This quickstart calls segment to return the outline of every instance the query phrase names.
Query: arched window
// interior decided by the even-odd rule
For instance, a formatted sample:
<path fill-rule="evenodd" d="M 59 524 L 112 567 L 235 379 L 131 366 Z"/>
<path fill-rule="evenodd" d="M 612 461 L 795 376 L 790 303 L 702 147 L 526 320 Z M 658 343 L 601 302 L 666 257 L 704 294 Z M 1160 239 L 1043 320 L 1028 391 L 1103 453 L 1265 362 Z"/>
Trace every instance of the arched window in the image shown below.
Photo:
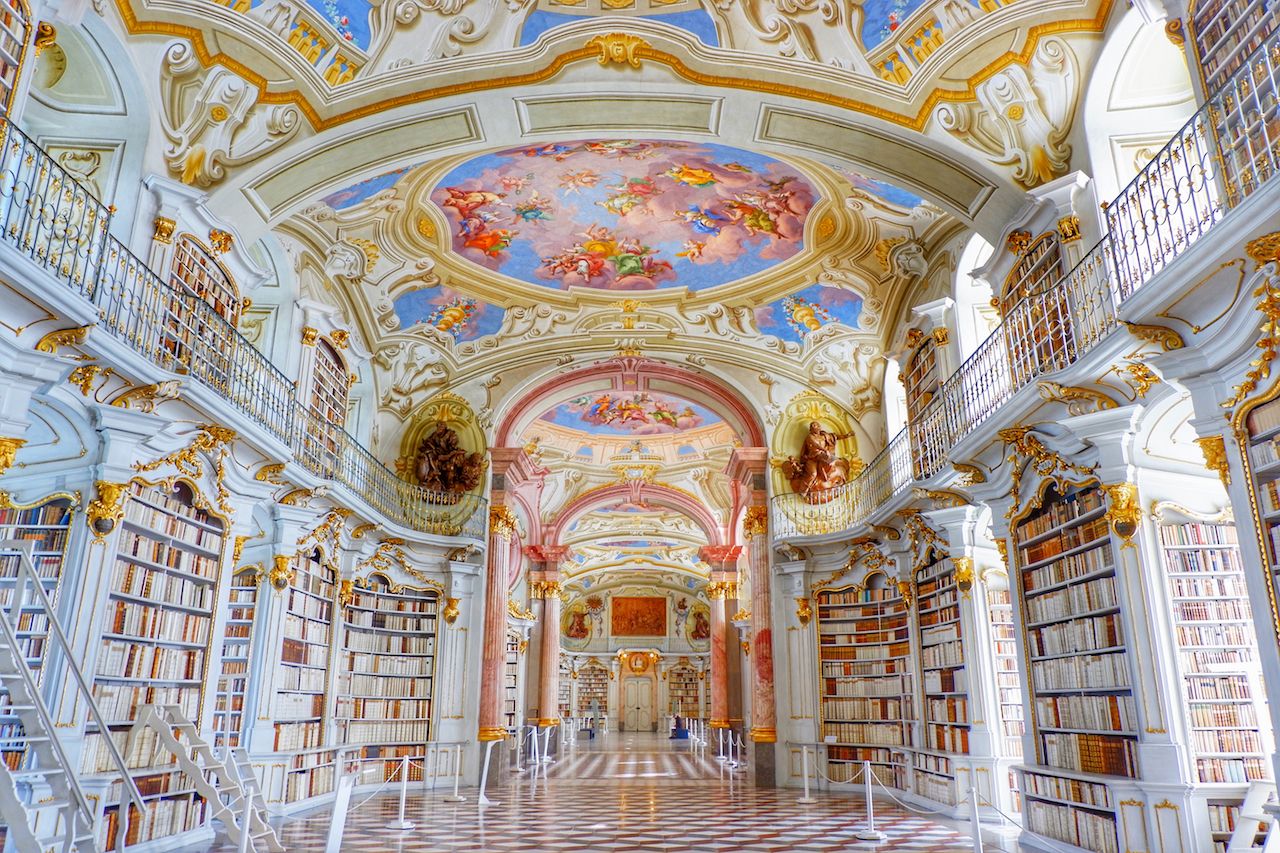
<path fill-rule="evenodd" d="M 908 346 L 912 348 L 905 358 L 903 381 L 916 478 L 928 477 L 937 470 L 948 447 L 940 432 L 946 422 L 940 406 L 930 407 L 940 387 L 941 377 L 937 362 L 937 342 L 933 335 L 925 334 L 919 329 L 912 329 L 908 334 Z"/>
<path fill-rule="evenodd" d="M 310 406 L 313 412 L 325 423 L 340 427 L 345 424 L 347 413 L 349 389 L 349 381 L 345 362 L 330 343 L 322 339 L 317 342 L 312 378 Z"/>
<path fill-rule="evenodd" d="M 190 235 L 182 235 L 176 242 L 170 270 L 170 291 L 164 295 L 168 304 L 165 320 L 164 347 L 174 359 L 170 368 L 179 373 L 190 373 L 216 389 L 227 390 L 231 387 L 236 347 L 234 332 L 242 304 L 233 280 L 207 249 Z"/>
<path fill-rule="evenodd" d="M 7 115 L 12 111 L 14 99 L 18 86 L 22 63 L 25 61 L 31 35 L 30 13 L 24 0 L 0 0 L 0 114 Z"/>
<path fill-rule="evenodd" d="M 1056 232 L 1050 231 L 1031 241 L 1028 234 L 1022 238 L 1027 241 L 1006 281 L 999 300 L 999 308 L 1004 325 L 1014 388 L 1021 387 L 1030 378 L 1062 368 L 1072 360 L 1073 341 L 1070 312 L 1065 289 L 1058 286 L 1065 276 L 1060 242 Z"/>
<path fill-rule="evenodd" d="M 184 234 L 176 242 L 170 270 L 170 284 L 176 290 L 193 295 L 205 302 L 234 329 L 238 323 L 243 305 L 236 286 L 231 276 L 209 251 L 194 238 Z"/>

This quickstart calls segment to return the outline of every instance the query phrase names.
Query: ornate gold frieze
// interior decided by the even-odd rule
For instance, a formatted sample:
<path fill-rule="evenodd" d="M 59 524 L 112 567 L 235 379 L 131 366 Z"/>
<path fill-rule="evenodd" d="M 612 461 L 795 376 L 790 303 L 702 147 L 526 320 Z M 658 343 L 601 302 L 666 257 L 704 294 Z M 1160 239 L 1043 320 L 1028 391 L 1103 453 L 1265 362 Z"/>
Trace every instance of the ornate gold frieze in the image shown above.
<path fill-rule="evenodd" d="M 604 67 L 611 64 L 626 65 L 636 68 L 641 66 L 640 49 L 652 47 L 645 39 L 636 35 L 617 32 L 596 35 L 585 43 L 585 48 L 595 48 L 599 50 L 598 63 Z"/>
<path fill-rule="evenodd" d="M 113 530 L 123 516 L 123 502 L 128 484 L 100 481 L 95 482 L 95 495 L 86 508 L 86 521 L 96 540 L 100 541 Z"/>
<path fill-rule="evenodd" d="M 166 380 L 160 382 L 130 388 L 117 395 L 110 401 L 110 405 L 125 409 L 131 409 L 135 408 L 145 413 L 152 413 L 161 402 L 177 399 L 181 388 L 180 380 Z"/>
<path fill-rule="evenodd" d="M 1245 252 L 1255 263 L 1257 269 L 1266 264 L 1275 261 L 1280 262 L 1280 230 L 1256 238 L 1248 242 L 1245 247 Z"/>
<path fill-rule="evenodd" d="M 1137 397 L 1145 397 L 1152 387 L 1160 383 L 1160 379 L 1150 367 L 1141 362 L 1129 362 L 1123 367 L 1122 377 L 1133 390 Z"/>
<path fill-rule="evenodd" d="M 523 620 L 532 621 L 537 618 L 531 608 L 522 608 L 514 599 L 508 599 L 508 614 L 513 618 Z"/>
<path fill-rule="evenodd" d="M 707 597 L 712 600 L 723 600 L 727 598 L 736 598 L 738 586 L 736 582 L 726 581 L 711 582 L 707 584 L 706 591 Z"/>
<path fill-rule="evenodd" d="M 1047 448 L 1032 432 L 1033 427 L 1022 426 L 1003 429 L 997 433 L 1002 442 L 1009 446 L 1010 452 L 1007 459 L 1011 467 L 1011 502 L 1005 518 L 1012 518 L 1020 509 L 1020 497 L 1023 477 L 1028 466 L 1039 477 L 1053 480 L 1060 489 L 1065 489 L 1068 481 L 1067 475 L 1072 474 L 1083 480 L 1093 476 L 1093 469 L 1069 462 L 1059 454 Z M 1037 496 L 1032 498 L 1032 503 L 1038 506 L 1041 499 Z"/>
<path fill-rule="evenodd" d="M 901 533 L 896 528 L 882 525 L 871 525 L 872 531 L 878 535 L 889 541 L 899 541 L 901 538 Z"/>
<path fill-rule="evenodd" d="M 987 481 L 986 473 L 977 464 L 953 462 L 952 467 L 962 478 L 959 485 L 969 487 L 983 483 Z"/>
<path fill-rule="evenodd" d="M 746 538 L 766 535 L 768 530 L 768 508 L 760 504 L 747 507 L 743 523 L 743 531 Z"/>
<path fill-rule="evenodd" d="M 83 396 L 87 396 L 91 393 L 94 382 L 100 377 L 106 379 L 115 373 L 112 368 L 93 364 L 78 366 L 70 374 L 68 378 L 69 383 L 79 388 Z"/>
<path fill-rule="evenodd" d="M 1080 415 L 1117 408 L 1119 404 L 1108 395 L 1098 390 L 1076 386 L 1067 386 L 1050 381 L 1039 381 L 1038 386 L 1041 398 L 1047 401 L 1063 403 L 1070 415 Z"/>
<path fill-rule="evenodd" d="M 1225 440 L 1223 435 L 1200 437 L 1196 441 L 1201 450 L 1205 461 L 1205 467 L 1209 470 L 1217 472 L 1224 486 L 1228 486 L 1230 482 L 1230 471 L 1228 459 L 1225 447 Z"/>
<path fill-rule="evenodd" d="M 1268 281 L 1263 283 L 1253 294 L 1260 299 L 1255 309 L 1263 315 L 1264 319 L 1260 327 L 1261 336 L 1255 345 L 1263 352 L 1250 362 L 1251 368 L 1246 374 L 1245 379 L 1235 387 L 1232 397 L 1222 403 L 1223 409 L 1233 409 L 1257 389 L 1259 383 L 1270 376 L 1271 363 L 1280 351 L 1280 283 L 1273 284 Z"/>
<path fill-rule="evenodd" d="M 85 326 L 56 330 L 46 334 L 35 344 L 35 351 L 56 355 L 60 348 L 84 345 L 92 325 Z"/>
<path fill-rule="evenodd" d="M 293 488 L 277 500 L 280 505 L 291 506 L 305 506 L 312 497 L 313 493 L 311 489 L 303 488 Z"/>
<path fill-rule="evenodd" d="M 143 474 L 168 466 L 196 481 L 205 475 L 204 453 L 212 459 L 212 478 L 215 489 L 218 510 L 225 515 L 232 515 L 233 511 L 229 504 L 229 492 L 225 485 L 226 461 L 229 451 L 227 445 L 237 437 L 235 431 L 218 425 L 203 424 L 187 447 L 178 450 L 147 463 L 136 463 L 133 468 Z"/>
<path fill-rule="evenodd" d="M 1185 342 L 1178 332 L 1170 328 L 1156 324 L 1142 324 L 1122 321 L 1123 324 L 1133 336 L 1142 342 L 1156 344 L 1165 352 L 1185 347 Z"/>
<path fill-rule="evenodd" d="M 541 580 L 537 580 L 530 583 L 530 593 L 532 598 L 540 600 L 561 597 L 564 591 L 562 585 L 559 581 Z"/>
<path fill-rule="evenodd" d="M 896 585 L 900 595 L 902 597 L 907 608 L 913 608 L 915 605 L 916 589 L 914 581 L 904 581 L 898 581 Z"/>
<path fill-rule="evenodd" d="M 56 44 L 57 38 L 57 30 L 54 25 L 46 21 L 39 21 L 36 26 L 33 42 L 33 46 L 37 57 L 46 49 Z"/>
<path fill-rule="evenodd" d="M 362 539 L 370 532 L 380 527 L 377 523 L 370 522 L 357 525 L 351 532 L 351 539 Z"/>
<path fill-rule="evenodd" d="M 920 487 L 913 487 L 913 496 L 919 500 L 924 500 L 932 502 L 935 508 L 950 508 L 966 506 L 970 504 L 970 500 L 963 495 L 952 490 L 932 490 Z"/>
<path fill-rule="evenodd" d="M 254 473 L 254 479 L 259 482 L 263 482 L 278 485 L 284 485 L 284 481 L 282 475 L 286 467 L 286 463 L 281 462 L 279 463 L 270 463 L 262 466 Z"/>

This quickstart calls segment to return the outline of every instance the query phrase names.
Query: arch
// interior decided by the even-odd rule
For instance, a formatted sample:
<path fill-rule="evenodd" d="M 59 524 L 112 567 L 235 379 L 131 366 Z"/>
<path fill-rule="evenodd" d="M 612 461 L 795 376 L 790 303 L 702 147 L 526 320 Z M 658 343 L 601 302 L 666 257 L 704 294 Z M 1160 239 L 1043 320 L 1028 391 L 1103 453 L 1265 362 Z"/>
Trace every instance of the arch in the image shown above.
<path fill-rule="evenodd" d="M 596 489 L 578 497 L 563 509 L 548 530 L 544 540 L 551 543 L 558 543 L 570 525 L 580 517 L 595 509 L 625 500 L 642 501 L 678 511 L 699 525 L 706 534 L 710 545 L 724 544 L 725 531 L 701 501 L 686 492 L 663 485 L 633 481 L 615 484 Z"/>
<path fill-rule="evenodd" d="M 233 328 L 238 326 L 243 306 L 239 288 L 234 278 L 210 248 L 196 236 L 183 232 L 174 242 L 174 248 L 169 271 L 170 284 L 176 290 L 185 290 L 206 303 Z"/>
<path fill-rule="evenodd" d="M 534 419 L 578 390 L 670 393 L 684 397 L 712 409 L 734 428 L 742 442 L 749 446 L 765 446 L 765 437 L 759 417 L 743 396 L 722 381 L 669 363 L 634 357 L 621 357 L 548 378 L 521 395 L 500 420 L 493 446 L 516 446 L 522 433 Z"/>

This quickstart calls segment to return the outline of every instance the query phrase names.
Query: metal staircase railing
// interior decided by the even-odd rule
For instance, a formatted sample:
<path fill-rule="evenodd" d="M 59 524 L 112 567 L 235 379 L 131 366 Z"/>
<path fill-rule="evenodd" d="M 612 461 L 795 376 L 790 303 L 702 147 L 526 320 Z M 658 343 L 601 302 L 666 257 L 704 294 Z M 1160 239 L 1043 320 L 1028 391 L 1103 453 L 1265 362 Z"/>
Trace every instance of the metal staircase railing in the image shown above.
<path fill-rule="evenodd" d="M 40 853 L 60 847 L 62 853 L 94 853 L 97 849 L 97 814 L 88 803 L 78 783 L 78 769 L 71 764 L 57 736 L 57 730 L 31 671 L 18 627 L 25 615 L 42 618 L 47 626 L 46 644 L 42 656 L 46 664 L 56 655 L 101 733 L 109 730 L 80 668 L 33 561 L 33 543 L 22 540 L 1 540 L 0 558 L 17 560 L 8 606 L 0 608 L 0 680 L 10 696 L 11 710 L 22 720 L 22 735 L 5 733 L 2 738 L 13 752 L 25 746 L 24 758 L 16 770 L 6 767 L 0 772 L 0 808 L 21 853 Z M 111 762 L 122 779 L 122 800 L 116 850 L 123 850 L 131 807 L 142 808 L 143 800 L 113 739 L 104 736 Z M 15 784 L 38 778 L 52 791 L 52 800 L 35 802 L 22 797 Z M 42 828 L 41 814 L 57 810 L 61 819 L 61 839 L 56 821 L 53 836 L 41 838 L 35 833 Z"/>

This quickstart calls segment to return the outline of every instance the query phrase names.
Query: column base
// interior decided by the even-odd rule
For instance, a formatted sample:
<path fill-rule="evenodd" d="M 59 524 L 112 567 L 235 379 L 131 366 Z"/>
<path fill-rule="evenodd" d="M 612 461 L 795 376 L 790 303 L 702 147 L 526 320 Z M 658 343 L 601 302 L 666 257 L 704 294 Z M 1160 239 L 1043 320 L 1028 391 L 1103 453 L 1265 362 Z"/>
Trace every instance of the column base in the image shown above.
<path fill-rule="evenodd" d="M 730 724 L 728 720 L 722 719 L 713 719 L 709 721 L 709 725 L 711 728 L 726 729 L 730 728 Z"/>
<path fill-rule="evenodd" d="M 768 742 L 756 740 L 751 751 L 751 759 L 750 768 L 754 778 L 754 785 L 759 788 L 773 788 L 778 787 L 777 776 L 777 763 L 778 751 L 775 745 L 776 738 Z"/>
<path fill-rule="evenodd" d="M 750 733 L 750 738 L 753 742 L 760 743 L 777 743 L 777 730 L 773 728 L 753 727 Z"/>
<path fill-rule="evenodd" d="M 505 739 L 507 735 L 505 728 L 499 727 L 480 727 L 477 738 L 479 742 L 496 741 L 500 741 Z"/>

